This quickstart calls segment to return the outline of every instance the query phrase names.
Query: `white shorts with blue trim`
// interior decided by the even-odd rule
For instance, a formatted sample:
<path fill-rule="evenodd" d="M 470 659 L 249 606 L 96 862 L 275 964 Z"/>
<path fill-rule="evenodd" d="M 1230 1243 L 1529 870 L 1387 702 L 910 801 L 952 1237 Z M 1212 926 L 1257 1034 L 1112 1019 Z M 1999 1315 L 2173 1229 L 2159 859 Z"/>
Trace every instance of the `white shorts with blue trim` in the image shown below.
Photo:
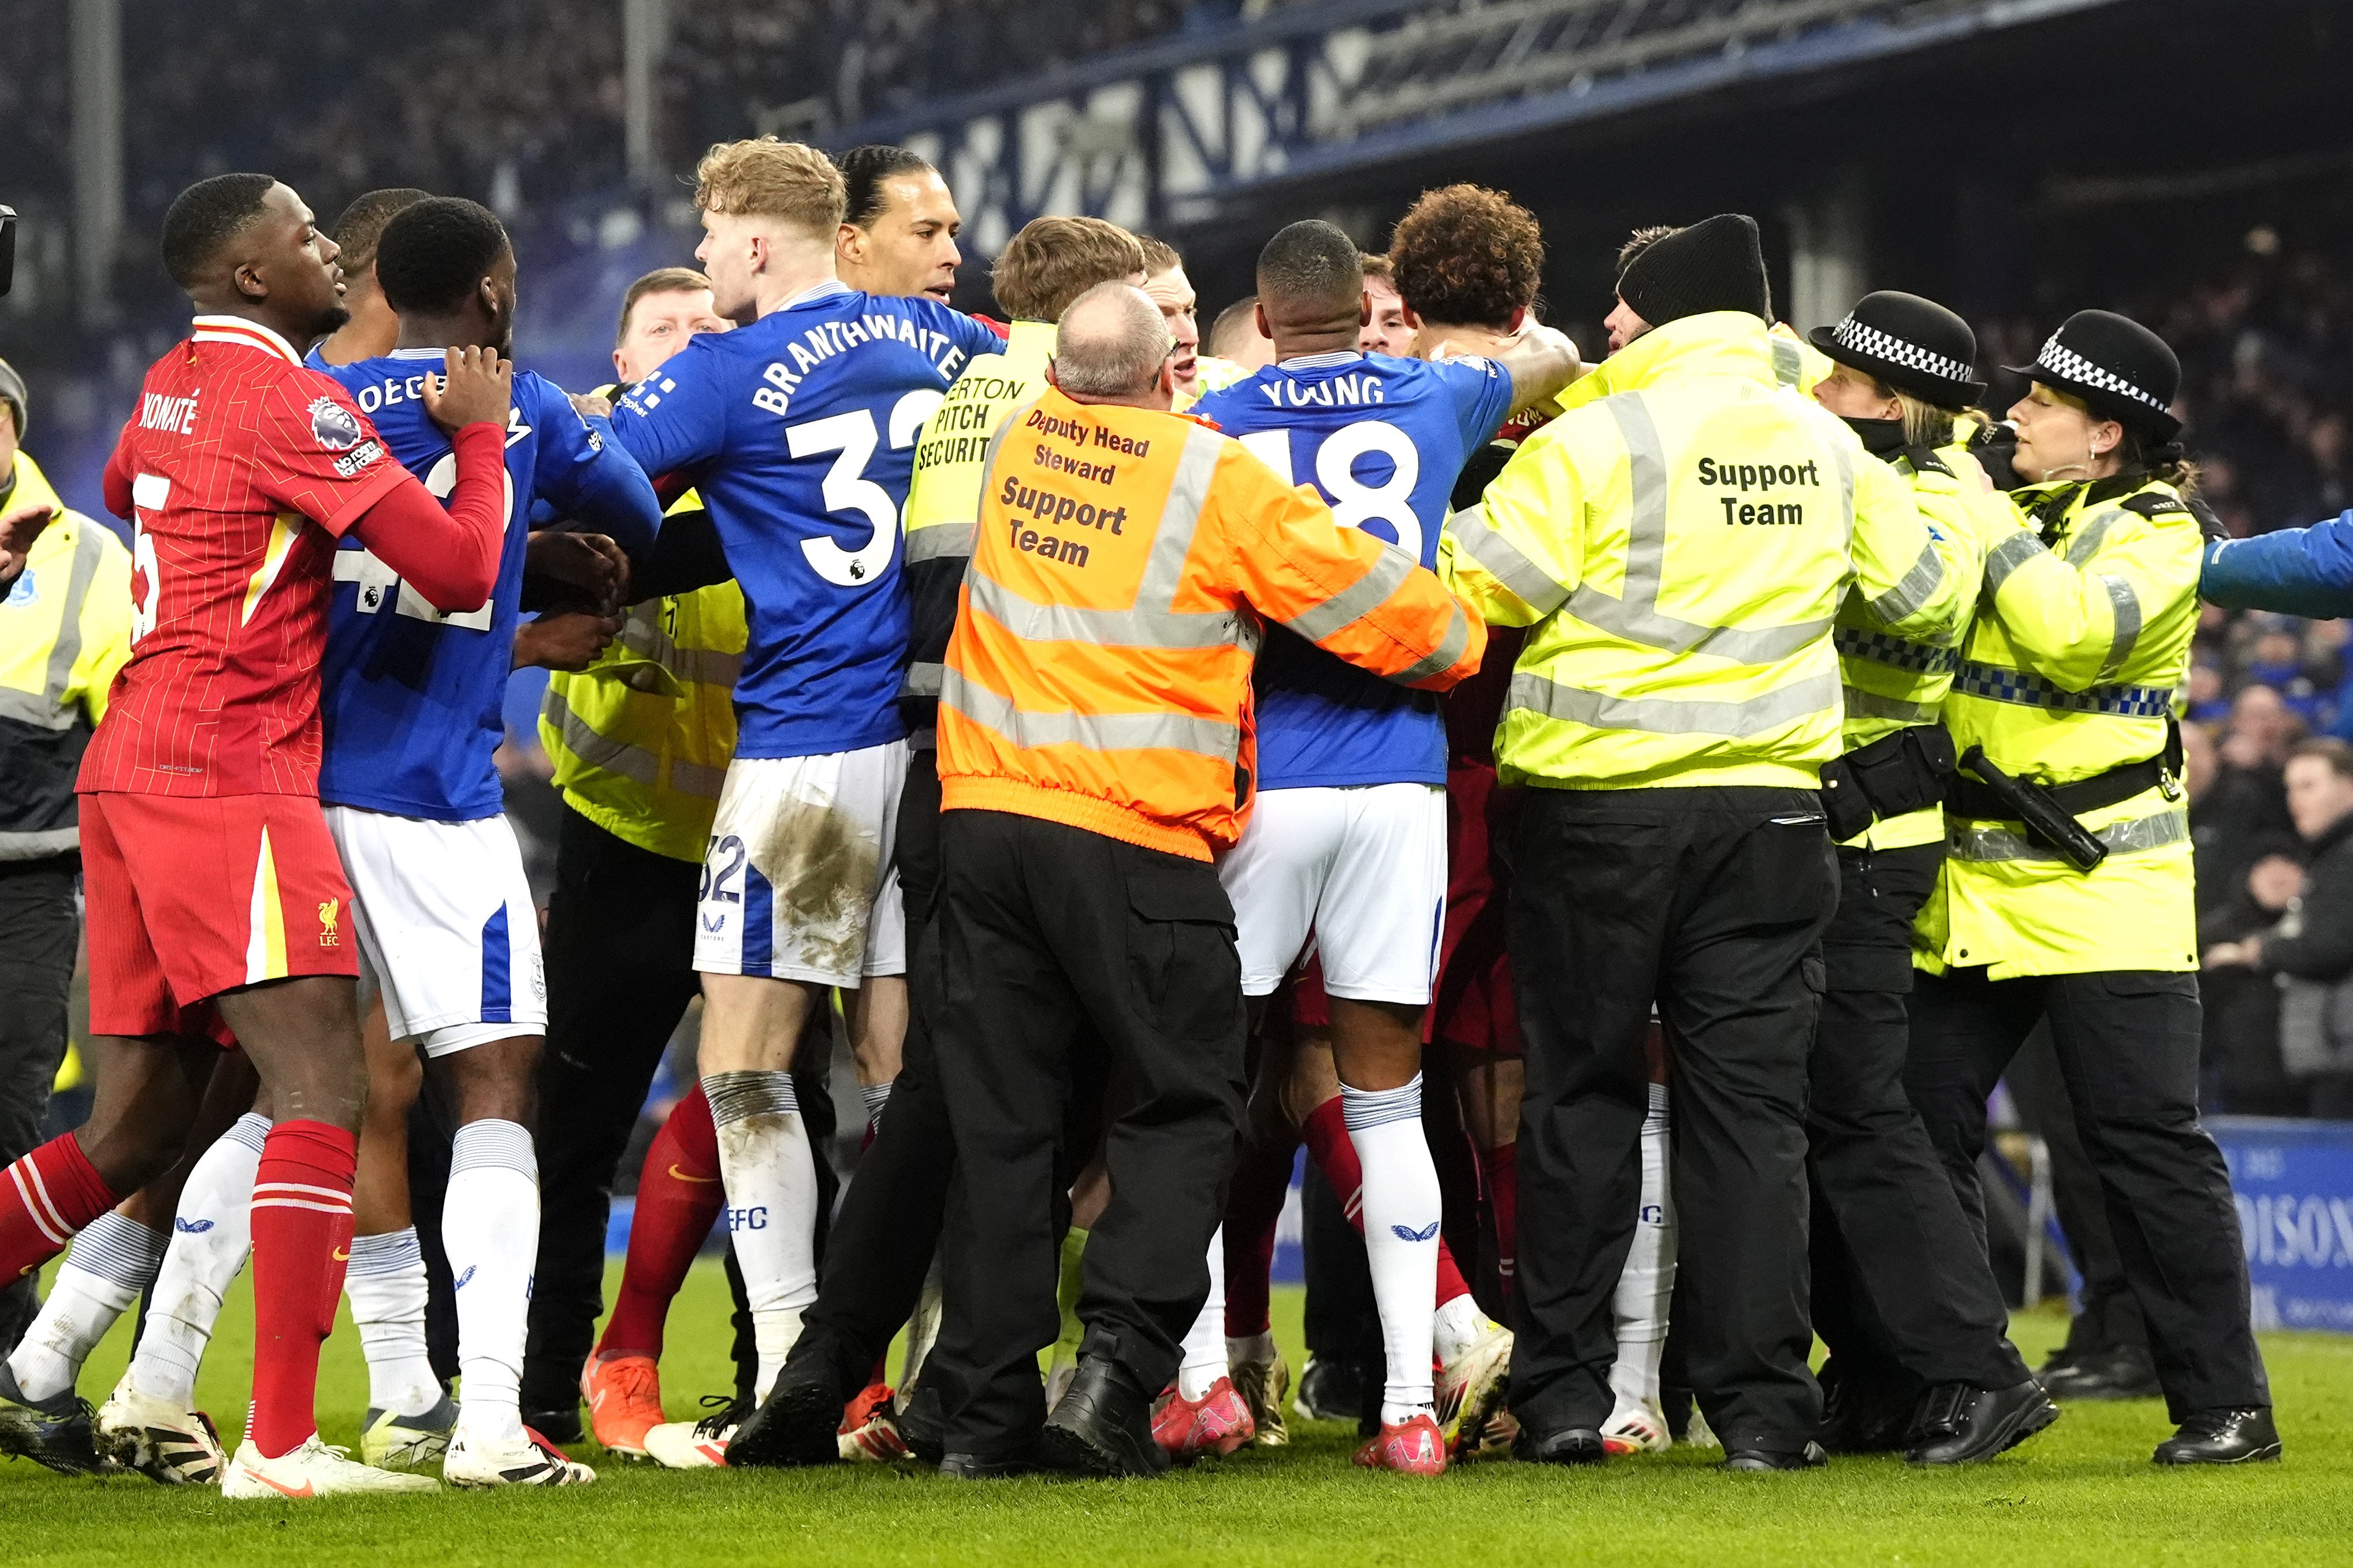
<path fill-rule="evenodd" d="M 329 804 L 323 811 L 353 892 L 353 924 L 361 946 L 363 986 L 375 988 L 383 997 L 392 1039 L 416 1041 L 430 1056 L 445 1055 L 491 1040 L 544 1035 L 547 1009 L 538 919 L 514 832 L 503 816 L 452 824 Z"/>
<path fill-rule="evenodd" d="M 1429 1003 L 1436 971 L 1447 884 L 1448 830 L 1445 790 L 1437 785 L 1409 784 L 1282 788 L 1261 791 L 1241 838 L 1219 862 L 1219 879 L 1234 908 L 1244 994 L 1269 995 L 1312 949 L 1320 958 L 1327 995 L 1410 1005 Z"/>
<path fill-rule="evenodd" d="M 853 989 L 866 977 L 904 974 L 907 967 L 903 907 L 893 857 L 896 817 L 910 756 L 909 742 L 901 741 L 850 752 L 797 758 L 733 760 L 727 771 L 706 857 L 698 910 L 694 967 L 700 973 L 765 976 Z"/>

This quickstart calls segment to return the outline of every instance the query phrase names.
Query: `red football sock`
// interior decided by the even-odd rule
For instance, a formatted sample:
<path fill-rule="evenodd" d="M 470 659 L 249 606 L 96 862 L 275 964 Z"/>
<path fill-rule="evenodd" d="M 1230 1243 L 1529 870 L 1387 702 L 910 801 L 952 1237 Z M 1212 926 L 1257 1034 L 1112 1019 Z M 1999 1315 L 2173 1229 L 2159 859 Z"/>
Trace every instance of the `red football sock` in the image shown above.
<path fill-rule="evenodd" d="M 256 1317 L 253 1402 L 248 1436 L 266 1458 L 290 1453 L 317 1431 L 315 1402 L 320 1346 L 331 1331 L 346 1270 L 353 1231 L 352 1191 L 356 1158 L 355 1134 L 322 1121 L 279 1121 L 267 1135 L 255 1180 L 251 1210 L 252 1263 Z"/>
<path fill-rule="evenodd" d="M 0 1181 L 0 1284 L 36 1271 L 68 1246 L 75 1233 L 120 1202 L 81 1151 L 74 1135 L 69 1132 L 37 1148 L 10 1165 Z"/>
<path fill-rule="evenodd" d="M 1516 1142 L 1478 1152 L 1481 1179 L 1488 1206 L 1496 1249 L 1498 1282 L 1507 1302 L 1514 1289 L 1516 1231 Z"/>
<path fill-rule="evenodd" d="M 1341 1097 L 1335 1095 L 1313 1110 L 1303 1123 L 1302 1133 L 1313 1158 L 1334 1191 L 1352 1226 L 1362 1235 L 1362 1169 L 1344 1121 Z M 1442 1237 L 1439 1240 L 1435 1306 L 1442 1307 L 1454 1299 L 1472 1293 Z"/>
<path fill-rule="evenodd" d="M 1271 1274 L 1279 1221 L 1288 1192 L 1296 1139 L 1285 1139 L 1278 1146 L 1247 1142 L 1232 1179 L 1224 1223 L 1225 1299 L 1224 1323 L 1227 1336 L 1238 1338 L 1271 1332 Z"/>
<path fill-rule="evenodd" d="M 724 1203 L 714 1123 L 701 1086 L 677 1104 L 649 1146 L 641 1170 L 622 1279 L 611 1315 L 597 1345 L 597 1353 L 642 1353 L 659 1358 L 662 1351 L 667 1311 Z"/>

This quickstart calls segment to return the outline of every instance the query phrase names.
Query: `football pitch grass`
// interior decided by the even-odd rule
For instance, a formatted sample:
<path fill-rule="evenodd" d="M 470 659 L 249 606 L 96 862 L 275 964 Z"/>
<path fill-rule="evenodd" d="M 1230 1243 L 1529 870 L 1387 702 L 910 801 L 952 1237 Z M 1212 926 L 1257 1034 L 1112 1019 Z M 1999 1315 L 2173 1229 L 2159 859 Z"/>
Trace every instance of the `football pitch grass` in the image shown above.
<path fill-rule="evenodd" d="M 1893 1458 L 1840 1459 L 1820 1473 L 1756 1477 L 1722 1476 L 1697 1449 L 1574 1472 L 1509 1462 L 1468 1466 L 1431 1482 L 1353 1470 L 1353 1428 L 1293 1420 L 1289 1448 L 1252 1450 L 1152 1481 L 945 1482 L 909 1467 L 673 1473 L 625 1464 L 586 1443 L 572 1451 L 600 1472 L 591 1489 L 293 1503 L 226 1502 L 214 1489 L 165 1489 L 132 1475 L 101 1480 L 56 1476 L 23 1461 L 0 1462 L 0 1563 L 235 1564 L 268 1568 L 608 1564 L 613 1568 L 712 1568 L 739 1563 L 1155 1564 L 1155 1568 L 1227 1568 L 1301 1563 L 1412 1565 L 1732 1563 L 2228 1564 L 2353 1563 L 2353 1337 L 2284 1332 L 2264 1336 L 2286 1460 L 2234 1471 L 2158 1472 L 2147 1457 L 2168 1429 L 2158 1402 L 2078 1405 L 2021 1452 L 1958 1472 L 1917 1473 Z M 674 1313 L 662 1376 L 671 1415 L 697 1414 L 697 1395 L 728 1386 L 725 1282 L 715 1264 L 699 1264 Z M 233 1435 L 247 1398 L 251 1334 L 250 1291 L 240 1282 L 209 1359 L 198 1398 Z M 353 1443 L 367 1389 L 347 1315 L 328 1346 L 320 1391 L 327 1441 Z M 81 1391 L 101 1400 L 118 1377 L 130 1344 L 126 1321 L 90 1358 Z M 2063 1319 L 2039 1312 L 2020 1318 L 2015 1337 L 2033 1362 L 2063 1334 Z M 1298 1367 L 1300 1291 L 1276 1292 L 1276 1334 Z"/>

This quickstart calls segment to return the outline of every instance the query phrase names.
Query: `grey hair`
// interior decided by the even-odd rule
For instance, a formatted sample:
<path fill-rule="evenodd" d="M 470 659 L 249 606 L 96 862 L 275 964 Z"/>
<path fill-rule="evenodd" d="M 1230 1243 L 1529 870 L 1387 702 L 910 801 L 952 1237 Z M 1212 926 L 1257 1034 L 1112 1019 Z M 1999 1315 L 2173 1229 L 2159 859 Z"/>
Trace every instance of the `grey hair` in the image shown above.
<path fill-rule="evenodd" d="M 1065 310 L 1059 328 L 1053 362 L 1056 384 L 1068 394 L 1113 399 L 1141 393 L 1152 384 L 1171 347 L 1171 337 L 1159 308 L 1141 289 L 1123 281 L 1105 281 L 1088 289 Z"/>

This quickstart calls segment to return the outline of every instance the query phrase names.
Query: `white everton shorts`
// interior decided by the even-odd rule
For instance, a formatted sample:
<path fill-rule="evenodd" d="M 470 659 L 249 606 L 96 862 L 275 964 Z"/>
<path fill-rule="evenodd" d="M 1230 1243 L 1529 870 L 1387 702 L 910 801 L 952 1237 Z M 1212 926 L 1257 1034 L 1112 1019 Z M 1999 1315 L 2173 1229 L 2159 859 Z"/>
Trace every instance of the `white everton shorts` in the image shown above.
<path fill-rule="evenodd" d="M 1242 838 L 1219 862 L 1219 879 L 1235 910 L 1244 994 L 1253 997 L 1270 994 L 1305 953 L 1312 934 L 1329 995 L 1356 1000 L 1426 1005 L 1432 993 L 1447 884 L 1448 836 L 1445 791 L 1423 783 L 1374 785 L 1282 788 L 1261 792 Z"/>
<path fill-rule="evenodd" d="M 353 917 L 363 960 L 363 984 L 381 992 L 393 1040 L 416 1040 L 430 1057 L 445 1055 L 494 1039 L 544 1035 L 547 1015 L 539 923 L 516 837 L 503 816 L 457 823 L 407 817 L 331 804 L 323 811 L 354 895 Z"/>
<path fill-rule="evenodd" d="M 700 973 L 766 976 L 854 989 L 864 977 L 904 974 L 906 967 L 903 905 L 892 860 L 896 815 L 911 754 L 907 741 L 853 751 L 798 758 L 736 759 L 728 766 L 705 862 L 698 908 L 694 968 Z"/>

